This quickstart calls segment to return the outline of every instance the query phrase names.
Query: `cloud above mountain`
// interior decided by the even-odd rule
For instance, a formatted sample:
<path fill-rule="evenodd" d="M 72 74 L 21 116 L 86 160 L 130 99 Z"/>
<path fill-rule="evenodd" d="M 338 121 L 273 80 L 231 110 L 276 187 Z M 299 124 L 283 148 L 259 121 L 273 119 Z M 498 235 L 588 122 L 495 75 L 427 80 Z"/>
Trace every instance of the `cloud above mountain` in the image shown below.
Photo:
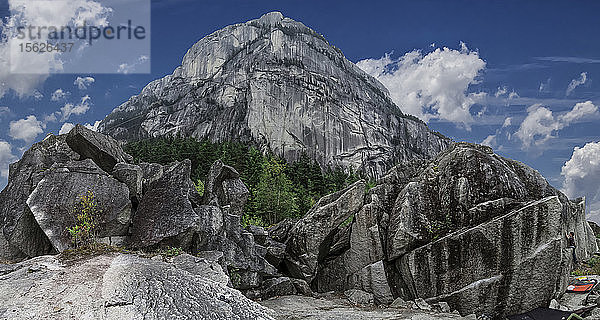
<path fill-rule="evenodd" d="M 589 117 L 598 115 L 598 107 L 594 105 L 591 101 L 579 102 L 568 112 L 556 117 L 550 109 L 540 104 L 534 104 L 527 109 L 527 115 L 514 135 L 522 142 L 522 149 L 528 149 L 533 146 L 541 146 L 549 140 L 555 137 L 554 133 L 569 126 L 574 123 L 585 119 Z"/>
<path fill-rule="evenodd" d="M 22 140 L 27 143 L 31 143 L 38 135 L 43 133 L 43 126 L 42 122 L 37 119 L 35 115 L 31 115 L 23 119 L 18 120 L 10 122 L 9 127 L 9 134 L 13 139 L 18 140 Z"/>
<path fill-rule="evenodd" d="M 592 216 L 600 217 L 600 141 L 596 142 L 592 142 L 585 144 L 582 148 L 575 147 L 573 151 L 572 156 L 562 167 L 561 174 L 564 178 L 563 191 L 566 195 L 572 198 L 576 197 L 585 196 Z"/>
<path fill-rule="evenodd" d="M 9 164 L 16 160 L 16 157 L 12 154 L 11 145 L 7 142 L 3 140 L 0 140 L 0 177 L 4 178 L 8 177 L 9 168 Z"/>
<path fill-rule="evenodd" d="M 475 104 L 482 101 L 486 94 L 481 92 L 469 92 L 469 87 L 479 82 L 478 77 L 485 68 L 486 64 L 479 56 L 478 52 L 469 50 L 465 44 L 461 42 L 461 49 L 439 48 L 424 55 L 419 49 L 409 52 L 395 60 L 388 54 L 379 59 L 367 59 L 357 62 L 357 66 L 383 83 L 390 93 L 391 98 L 400 108 L 403 112 L 414 115 L 427 122 L 432 119 L 445 120 L 459 124 L 469 129 L 474 120 L 471 114 L 471 107 Z"/>

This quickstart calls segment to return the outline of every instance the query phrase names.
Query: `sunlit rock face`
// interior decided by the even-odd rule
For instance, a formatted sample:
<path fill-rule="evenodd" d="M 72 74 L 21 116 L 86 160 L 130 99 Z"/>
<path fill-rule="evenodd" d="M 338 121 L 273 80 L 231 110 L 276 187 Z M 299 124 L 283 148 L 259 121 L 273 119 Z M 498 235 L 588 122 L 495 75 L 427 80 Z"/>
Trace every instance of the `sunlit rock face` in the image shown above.
<path fill-rule="evenodd" d="M 413 117 L 404 115 L 392 101 L 383 85 L 346 59 L 340 50 L 330 45 L 324 37 L 299 22 L 283 17 L 279 12 L 273 12 L 251 21 L 226 27 L 201 39 L 186 53 L 181 65 L 172 74 L 149 83 L 139 95 L 133 97 L 117 108 L 101 122 L 99 130 L 121 140 L 130 140 L 178 134 L 217 141 L 241 140 L 254 142 L 292 160 L 304 151 L 323 165 L 337 165 L 363 169 L 372 176 L 379 176 L 398 161 L 417 158 L 431 158 L 448 146 L 449 140 L 441 135 L 430 131 L 425 124 Z"/>

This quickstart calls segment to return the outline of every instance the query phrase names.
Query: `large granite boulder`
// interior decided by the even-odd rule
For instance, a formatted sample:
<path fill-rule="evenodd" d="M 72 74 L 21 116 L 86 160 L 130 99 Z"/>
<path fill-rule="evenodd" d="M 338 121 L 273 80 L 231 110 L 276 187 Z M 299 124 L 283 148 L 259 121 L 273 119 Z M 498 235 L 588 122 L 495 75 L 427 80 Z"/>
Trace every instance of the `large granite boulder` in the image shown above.
<path fill-rule="evenodd" d="M 180 247 L 187 251 L 191 250 L 192 242 L 200 224 L 200 217 L 196 212 L 190 199 L 196 191 L 190 179 L 191 162 L 187 160 L 175 162 L 163 168 L 163 173 L 161 177 L 149 185 L 148 190 L 144 193 L 132 222 L 131 236 L 128 243 L 134 247 L 140 248 L 156 246 L 169 246 Z"/>
<path fill-rule="evenodd" d="M 67 228 L 76 224 L 74 208 L 82 196 L 91 193 L 97 207 L 97 234 L 99 238 L 127 235 L 131 220 L 132 208 L 129 198 L 129 191 L 126 185 L 111 177 L 92 161 L 92 160 L 88 159 L 81 161 L 70 161 L 64 164 L 55 164 L 49 169 L 45 171 L 41 180 L 28 198 L 27 203 L 37 223 L 49 239 L 56 251 L 60 252 L 73 246 L 70 235 Z"/>
<path fill-rule="evenodd" d="M 222 281 L 213 281 L 212 275 L 208 279 L 197 267 L 191 267 L 179 260 L 189 260 L 194 257 L 183 257 L 171 263 L 124 254 L 104 254 L 63 264 L 56 256 L 42 256 L 14 265 L 0 278 L 0 319 L 91 319 L 112 320 L 135 319 L 195 319 L 200 318 L 210 320 L 232 319 L 241 320 L 273 320 L 272 311 L 246 298 L 238 291 L 226 286 Z"/>
<path fill-rule="evenodd" d="M 365 190 L 365 182 L 360 180 L 345 189 L 333 194 L 321 198 L 309 212 L 292 227 L 286 242 L 286 264 L 291 276 L 311 282 L 317 274 L 319 263 L 328 257 L 335 237 L 343 226 L 343 223 L 355 215 L 363 207 Z"/>
<path fill-rule="evenodd" d="M 129 190 L 129 197 L 138 204 L 143 194 L 143 172 L 141 167 L 136 165 L 120 162 L 115 165 L 112 172 L 113 177 L 121 182 L 126 184 Z"/>
<path fill-rule="evenodd" d="M 497 317 L 519 313 L 534 306 L 547 304 L 557 292 L 557 286 L 562 289 L 566 284 L 568 269 L 568 256 L 563 253 L 565 228 L 562 224 L 563 206 L 556 195 L 532 203 L 524 207 L 466 230 L 460 230 L 410 252 L 396 261 L 397 268 L 402 271 L 404 289 L 409 291 L 408 296 L 426 298 L 430 302 L 445 301 L 464 314 L 473 313 L 481 314 L 493 312 Z"/>
<path fill-rule="evenodd" d="M 522 201 L 531 201 L 558 194 L 538 172 L 518 162 L 495 155 L 490 147 L 459 143 L 445 151 L 434 160 L 411 181 L 405 185 L 396 198 L 389 221 L 387 250 L 390 259 L 394 259 L 411 250 L 451 231 L 476 225 L 494 218 L 522 205 Z M 487 207 L 477 207 L 483 203 Z"/>
<path fill-rule="evenodd" d="M 444 302 L 464 315 L 473 313 L 491 315 L 494 319 L 548 305 L 549 301 L 564 291 L 573 264 L 571 248 L 567 247 L 566 234 L 572 230 L 576 235 L 577 257 L 587 259 L 598 249 L 593 231 L 585 220 L 585 203 L 583 199 L 570 200 L 552 186 L 536 171 L 521 163 L 495 155 L 490 148 L 466 143 L 457 143 L 431 161 L 403 162 L 391 170 L 365 195 L 356 193 L 349 197 L 339 196 L 349 190 L 322 198 L 309 213 L 292 227 L 278 226 L 274 228 L 276 238 L 286 239 L 285 274 L 304 279 L 318 292 L 354 290 L 361 290 L 372 294 L 376 304 L 389 304 L 396 296 L 408 300 L 423 299 L 432 304 Z M 340 226 L 351 210 L 353 218 L 349 225 Z"/>
<path fill-rule="evenodd" d="M 79 159 L 79 155 L 72 150 L 67 144 L 64 136 L 48 135 L 44 140 L 35 144 L 25 152 L 19 161 L 10 165 L 8 184 L 0 194 L 0 230 L 0 260 L 13 261 L 54 252 L 54 248 L 36 221 L 26 202 L 31 193 L 37 185 L 44 171 L 48 170 L 56 163 L 62 163 Z"/>
<path fill-rule="evenodd" d="M 80 160 L 91 159 L 101 168 L 107 172 L 111 172 L 116 164 L 120 162 L 132 162 L 133 158 L 122 150 L 118 142 L 113 138 L 103 134 L 96 132 L 78 124 L 66 135 L 66 141 L 70 148 L 80 155 Z"/>

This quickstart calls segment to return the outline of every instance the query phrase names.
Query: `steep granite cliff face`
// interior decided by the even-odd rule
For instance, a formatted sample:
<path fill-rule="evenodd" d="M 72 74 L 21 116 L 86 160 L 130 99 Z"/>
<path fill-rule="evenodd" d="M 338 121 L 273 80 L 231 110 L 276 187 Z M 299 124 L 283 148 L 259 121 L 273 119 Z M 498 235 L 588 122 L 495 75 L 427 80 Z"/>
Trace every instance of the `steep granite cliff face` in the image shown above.
<path fill-rule="evenodd" d="M 339 165 L 363 169 L 372 176 L 379 176 L 398 161 L 417 158 L 431 158 L 448 146 L 449 140 L 441 135 L 430 131 L 425 124 L 413 117 L 404 115 L 392 101 L 383 85 L 347 60 L 340 50 L 330 45 L 322 36 L 300 23 L 272 11 L 259 19 L 226 27 L 200 40 L 186 53 L 181 65 L 172 74 L 148 84 L 139 95 L 131 98 L 108 115 L 99 126 L 99 130 L 121 140 L 132 140 L 176 134 L 220 141 L 236 140 L 251 141 L 293 160 L 303 151 L 324 165 Z"/>

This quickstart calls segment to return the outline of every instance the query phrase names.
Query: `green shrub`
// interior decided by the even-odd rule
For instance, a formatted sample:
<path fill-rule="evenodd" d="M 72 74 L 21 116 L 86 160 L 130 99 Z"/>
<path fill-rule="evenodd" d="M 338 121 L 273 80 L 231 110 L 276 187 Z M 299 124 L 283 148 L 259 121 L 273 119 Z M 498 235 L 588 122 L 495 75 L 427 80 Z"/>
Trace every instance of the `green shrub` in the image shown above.
<path fill-rule="evenodd" d="M 241 218 L 241 224 L 243 228 L 245 228 L 250 225 L 265 227 L 269 225 L 268 224 L 264 222 L 262 218 L 259 216 L 252 215 L 245 213 Z"/>
<path fill-rule="evenodd" d="M 79 197 L 72 211 L 76 223 L 71 227 L 67 228 L 72 240 L 76 247 L 96 244 L 98 221 L 101 211 L 96 200 L 93 192 L 89 190 L 87 192 Z"/>
<path fill-rule="evenodd" d="M 198 179 L 196 185 L 195 183 L 195 188 L 199 195 L 202 196 L 204 195 L 204 190 L 205 186 L 203 181 L 200 179 Z"/>
<path fill-rule="evenodd" d="M 168 257 L 172 257 L 180 255 L 184 253 L 184 250 L 180 247 L 169 247 L 165 249 L 162 249 L 159 253 L 163 256 Z"/>

